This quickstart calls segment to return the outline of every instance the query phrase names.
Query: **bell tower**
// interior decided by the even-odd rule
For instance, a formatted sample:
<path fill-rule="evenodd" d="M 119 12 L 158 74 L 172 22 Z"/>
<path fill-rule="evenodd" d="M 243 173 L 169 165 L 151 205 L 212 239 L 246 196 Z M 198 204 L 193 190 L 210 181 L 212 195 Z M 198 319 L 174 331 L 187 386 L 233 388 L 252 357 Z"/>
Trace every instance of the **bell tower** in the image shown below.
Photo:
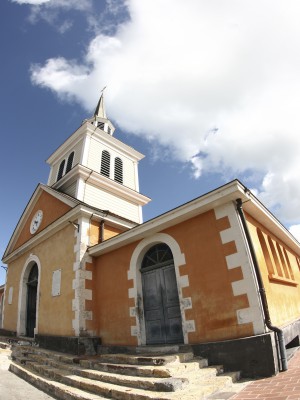
<path fill-rule="evenodd" d="M 143 223 L 142 206 L 148 203 L 151 199 L 139 193 L 138 163 L 144 156 L 134 149 L 114 137 L 115 127 L 107 117 L 104 104 L 104 97 L 102 92 L 93 116 L 83 121 L 81 126 L 48 158 L 47 162 L 51 167 L 48 181 L 48 185 L 85 203 L 90 206 L 103 210 L 107 210 L 112 213 L 137 223 Z"/>

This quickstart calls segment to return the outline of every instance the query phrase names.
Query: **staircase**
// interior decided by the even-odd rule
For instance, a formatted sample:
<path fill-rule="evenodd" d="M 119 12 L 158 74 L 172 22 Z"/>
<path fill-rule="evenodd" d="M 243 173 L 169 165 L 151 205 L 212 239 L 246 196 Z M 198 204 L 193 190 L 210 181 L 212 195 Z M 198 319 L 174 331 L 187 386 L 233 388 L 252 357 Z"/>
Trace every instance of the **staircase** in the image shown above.
<path fill-rule="evenodd" d="M 102 354 L 95 356 L 74 356 L 47 350 L 32 346 L 12 344 L 12 361 L 9 370 L 52 396 L 61 400 L 96 400 L 106 398 L 123 400 L 174 399 L 184 399 L 188 400 L 230 398 L 228 397 L 218 397 L 218 393 L 235 394 L 234 384 L 239 378 L 238 372 L 224 374 L 222 366 L 209 366 L 206 359 L 195 357 L 190 349 L 186 348 L 182 349 L 177 348 L 167 354 L 156 353 L 158 349 L 146 348 L 148 353 L 134 354 Z"/>

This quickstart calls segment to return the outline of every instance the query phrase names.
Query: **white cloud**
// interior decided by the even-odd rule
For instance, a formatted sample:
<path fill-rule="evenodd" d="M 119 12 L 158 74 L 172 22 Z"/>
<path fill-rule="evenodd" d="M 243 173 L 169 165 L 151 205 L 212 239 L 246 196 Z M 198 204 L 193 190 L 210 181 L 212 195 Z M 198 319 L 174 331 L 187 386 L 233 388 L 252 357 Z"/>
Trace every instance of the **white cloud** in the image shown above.
<path fill-rule="evenodd" d="M 299 243 L 300 241 L 300 225 L 294 225 L 290 226 L 289 230 L 292 234 L 297 240 Z"/>
<path fill-rule="evenodd" d="M 10 0 L 13 2 L 20 4 L 37 5 L 39 5 L 52 1 L 50 0 Z"/>
<path fill-rule="evenodd" d="M 19 4 L 24 4 L 30 6 L 30 11 L 29 20 L 32 24 L 40 20 L 44 20 L 56 29 L 63 34 L 71 28 L 73 24 L 69 12 L 72 10 L 82 12 L 86 14 L 87 21 L 89 21 L 90 15 L 93 9 L 93 0 L 23 0 L 10 0 Z M 68 11 L 68 15 L 66 18 L 64 14 Z"/>
<path fill-rule="evenodd" d="M 176 159 L 190 162 L 195 178 L 206 172 L 220 172 L 226 179 L 238 176 L 251 177 L 250 184 L 255 186 L 260 197 L 267 205 L 276 208 L 278 216 L 286 221 L 300 222 L 300 189 L 298 172 L 300 168 L 300 136 L 298 130 L 300 126 L 300 47 L 300 3 L 296 0 L 277 1 L 271 0 L 231 0 L 224 2 L 217 0 L 159 0 L 155 1 L 130 0 L 126 3 L 131 18 L 119 24 L 113 35 L 100 34 L 91 42 L 83 65 L 61 58 L 48 60 L 44 65 L 32 67 L 32 82 L 51 89 L 61 97 L 75 99 L 89 110 L 94 107 L 101 88 L 107 84 L 109 88 L 106 94 L 109 114 L 123 129 L 156 141 L 169 148 Z"/>

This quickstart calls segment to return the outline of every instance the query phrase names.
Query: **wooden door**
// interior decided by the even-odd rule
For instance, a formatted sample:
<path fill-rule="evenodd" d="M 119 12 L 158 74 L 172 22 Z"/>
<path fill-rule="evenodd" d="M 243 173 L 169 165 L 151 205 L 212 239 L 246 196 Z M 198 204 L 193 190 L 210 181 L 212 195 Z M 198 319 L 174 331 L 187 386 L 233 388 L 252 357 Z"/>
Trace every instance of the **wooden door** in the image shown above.
<path fill-rule="evenodd" d="M 34 337 L 34 329 L 36 325 L 36 314 L 37 294 L 38 272 L 38 267 L 35 263 L 30 272 L 27 284 L 27 305 L 26 328 L 26 336 L 29 337 Z"/>
<path fill-rule="evenodd" d="M 165 254 L 162 260 L 156 257 L 153 259 L 153 248 L 151 248 L 151 259 L 156 262 L 145 263 L 142 266 L 142 273 L 143 295 L 146 335 L 147 344 L 183 343 L 182 321 L 181 316 L 178 292 L 176 277 L 172 254 L 168 247 L 169 256 Z M 162 249 L 166 249 L 166 245 L 161 244 L 153 247 L 159 246 L 159 252 L 156 254 L 162 256 Z"/>

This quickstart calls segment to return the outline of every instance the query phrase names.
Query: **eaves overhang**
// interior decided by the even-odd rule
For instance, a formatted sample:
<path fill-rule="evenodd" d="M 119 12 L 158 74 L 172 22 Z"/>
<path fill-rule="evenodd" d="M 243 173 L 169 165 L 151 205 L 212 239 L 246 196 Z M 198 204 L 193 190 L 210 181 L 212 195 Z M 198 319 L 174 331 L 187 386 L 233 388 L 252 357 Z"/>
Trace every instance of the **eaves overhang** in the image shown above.
<path fill-rule="evenodd" d="M 140 205 L 144 205 L 152 200 L 148 197 L 103 175 L 84 166 L 77 163 L 63 178 L 53 184 L 51 188 L 58 189 L 64 187 L 68 183 L 74 182 L 76 179 L 80 178 L 87 182 L 113 194 L 120 197 L 125 199 L 133 203 Z"/>
<path fill-rule="evenodd" d="M 102 243 L 89 248 L 88 253 L 92 256 L 99 256 L 149 236 L 201 214 L 229 202 L 235 203 L 238 198 L 242 200 L 245 211 L 259 222 L 266 227 L 298 254 L 300 255 L 300 244 L 293 236 L 278 220 L 270 211 L 266 209 L 260 201 L 238 180 L 234 180 L 202 196 L 182 205 L 121 234 Z"/>

